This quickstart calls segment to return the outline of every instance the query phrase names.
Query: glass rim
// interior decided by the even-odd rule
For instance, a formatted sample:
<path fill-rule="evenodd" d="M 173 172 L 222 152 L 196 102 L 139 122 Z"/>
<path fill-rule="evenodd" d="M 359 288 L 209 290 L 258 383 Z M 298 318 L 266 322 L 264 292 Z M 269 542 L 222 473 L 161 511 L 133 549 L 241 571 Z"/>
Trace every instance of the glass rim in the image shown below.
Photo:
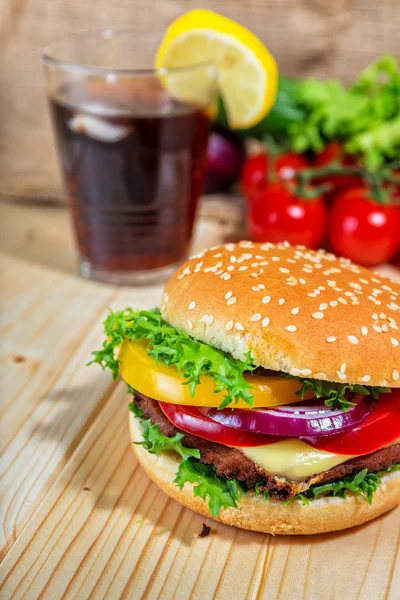
<path fill-rule="evenodd" d="M 108 74 L 118 74 L 122 75 L 127 74 L 141 76 L 152 76 L 161 74 L 183 73 L 198 68 L 216 67 L 216 62 L 212 60 L 202 61 L 178 67 L 146 68 L 110 67 L 108 66 L 94 65 L 64 60 L 51 55 L 51 50 L 53 46 L 65 42 L 69 40 L 89 38 L 109 39 L 123 35 L 135 33 L 140 36 L 153 37 L 158 36 L 162 38 L 163 33 L 159 32 L 154 32 L 145 34 L 136 32 L 133 28 L 121 29 L 109 29 L 95 30 L 77 33 L 59 37 L 45 44 L 40 53 L 40 57 L 43 64 L 78 71 L 89 73 Z"/>

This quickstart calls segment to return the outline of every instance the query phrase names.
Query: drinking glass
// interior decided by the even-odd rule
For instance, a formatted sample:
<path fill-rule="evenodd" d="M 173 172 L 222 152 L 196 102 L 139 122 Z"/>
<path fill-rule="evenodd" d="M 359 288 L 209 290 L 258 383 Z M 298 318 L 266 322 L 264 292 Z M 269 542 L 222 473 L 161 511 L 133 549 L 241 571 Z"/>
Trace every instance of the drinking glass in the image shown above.
<path fill-rule="evenodd" d="M 118 32 L 108 30 L 99 33 L 73 35 L 47 44 L 42 53 L 51 112 L 79 254 L 79 269 L 83 277 L 119 285 L 131 285 L 158 282 L 168 277 L 187 256 L 192 233 L 198 199 L 204 182 L 207 142 L 211 116 L 215 111 L 217 91 L 215 66 L 209 62 L 186 64 L 185 57 L 181 57 L 181 66 L 171 69 L 154 69 L 154 59 L 161 36 L 130 31 Z"/>

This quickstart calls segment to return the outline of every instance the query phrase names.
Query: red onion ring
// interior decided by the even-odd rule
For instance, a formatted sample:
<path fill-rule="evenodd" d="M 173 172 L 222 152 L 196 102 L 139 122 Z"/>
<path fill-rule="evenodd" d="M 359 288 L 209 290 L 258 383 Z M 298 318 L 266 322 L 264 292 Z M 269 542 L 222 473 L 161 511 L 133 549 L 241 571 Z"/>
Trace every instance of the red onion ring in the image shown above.
<path fill-rule="evenodd" d="M 346 412 L 342 410 L 335 410 L 327 406 L 319 400 L 298 403 L 271 408 L 257 408 L 249 410 L 241 409 L 228 409 L 219 410 L 215 408 L 199 408 L 200 411 L 212 420 L 232 428 L 255 433 L 289 437 L 325 436 L 344 432 L 354 428 L 365 420 L 374 411 L 374 404 L 365 396 L 356 393 L 352 399 L 354 406 L 350 406 Z"/>

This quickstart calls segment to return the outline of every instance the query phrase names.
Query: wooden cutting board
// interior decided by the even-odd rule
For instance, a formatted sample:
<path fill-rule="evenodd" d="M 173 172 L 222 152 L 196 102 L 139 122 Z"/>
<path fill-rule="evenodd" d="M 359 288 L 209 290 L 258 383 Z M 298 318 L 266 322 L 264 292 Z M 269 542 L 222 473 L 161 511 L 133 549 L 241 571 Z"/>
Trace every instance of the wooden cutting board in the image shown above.
<path fill-rule="evenodd" d="M 126 385 L 112 380 L 96 366 L 85 368 L 92 349 L 97 348 L 102 339 L 101 323 L 108 305 L 118 309 L 128 305 L 150 307 L 158 302 L 162 287 L 121 289 L 82 281 L 69 271 L 71 247 L 62 245 L 64 212 L 59 219 L 42 208 L 42 213 L 29 214 L 29 209 L 17 214 L 19 222 L 13 235 L 2 236 L 4 251 L 0 258 L 2 307 L 0 360 L 2 367 L 0 448 L 3 453 L 0 466 L 2 491 L 0 545 L 2 556 L 0 594 L 1 599 L 141 599 L 237 598 L 294 599 L 398 599 L 400 595 L 400 508 L 366 525 L 342 533 L 300 537 L 276 537 L 242 531 L 205 519 L 169 499 L 145 475 L 133 455 L 128 429 Z M 218 230 L 204 219 L 197 234 L 198 246 L 218 237 Z M 46 253 L 40 249 L 47 228 L 42 225 L 46 218 L 59 233 L 55 238 L 61 265 L 57 265 L 57 251 L 46 237 Z M 212 528 L 209 537 L 198 538 L 204 522 Z M 15 207 L 3 217 L 16 223 Z"/>

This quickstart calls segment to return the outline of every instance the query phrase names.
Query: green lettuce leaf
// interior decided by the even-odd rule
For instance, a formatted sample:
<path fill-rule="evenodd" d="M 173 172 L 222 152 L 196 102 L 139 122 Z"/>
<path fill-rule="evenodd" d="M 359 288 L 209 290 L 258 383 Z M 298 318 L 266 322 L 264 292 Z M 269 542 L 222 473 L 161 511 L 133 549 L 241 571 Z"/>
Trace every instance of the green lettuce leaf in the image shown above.
<path fill-rule="evenodd" d="M 297 86 L 296 99 L 299 107 L 305 111 L 306 115 L 301 121 L 295 121 L 288 126 L 293 149 L 301 153 L 310 150 L 319 153 L 323 148 L 328 140 L 343 141 L 346 152 L 358 155 L 366 168 L 372 171 L 377 170 L 385 161 L 398 157 L 400 149 L 400 122 L 398 117 L 400 108 L 400 70 L 396 59 L 389 55 L 384 55 L 365 69 L 355 83 L 347 89 L 337 80 L 324 81 L 312 79 L 305 80 Z"/>
<path fill-rule="evenodd" d="M 159 429 L 158 424 L 152 424 L 151 419 L 145 419 L 142 410 L 133 402 L 129 404 L 129 409 L 136 417 L 140 418 L 143 431 L 143 441 L 134 443 L 142 445 L 149 452 L 157 455 L 163 452 L 173 451 L 177 453 L 182 457 L 184 461 L 190 457 L 200 458 L 200 450 L 188 448 L 182 445 L 183 434 L 179 433 L 172 437 L 165 436 Z"/>
<path fill-rule="evenodd" d="M 400 469 L 400 463 L 397 463 L 385 469 L 376 473 L 370 473 L 367 468 L 342 479 L 327 483 L 313 485 L 307 490 L 289 499 L 286 503 L 296 499 L 302 500 L 303 504 L 308 504 L 309 502 L 322 496 L 331 496 L 345 498 L 349 492 L 363 496 L 371 505 L 373 498 L 373 494 L 381 485 L 383 475 Z"/>
<path fill-rule="evenodd" d="M 254 367 L 249 353 L 245 361 L 236 360 L 228 354 L 192 338 L 185 332 L 169 325 L 162 319 L 159 309 L 135 311 L 128 309 L 117 312 L 110 312 L 104 323 L 104 330 L 106 337 L 102 349 L 92 352 L 94 359 L 88 364 L 97 363 L 104 369 L 109 368 L 116 379 L 119 368 L 118 361 L 115 355 L 115 350 L 125 338 L 132 340 L 148 340 L 147 352 L 156 362 L 160 362 L 167 366 L 174 365 L 183 379 L 183 384 L 188 385 L 192 397 L 202 375 L 214 378 L 215 392 L 224 392 L 224 399 L 219 408 L 223 408 L 230 404 L 235 405 L 239 400 L 243 400 L 251 407 L 253 403 L 253 395 L 250 387 L 244 376 L 245 371 L 252 371 Z"/>
<path fill-rule="evenodd" d="M 301 387 L 296 393 L 301 399 L 305 398 L 307 392 L 311 391 L 316 398 L 324 398 L 326 405 L 333 409 L 340 409 L 347 411 L 349 407 L 355 405 L 346 398 L 346 392 L 350 392 L 365 395 L 370 395 L 374 400 L 378 399 L 379 395 L 383 393 L 390 393 L 390 388 L 379 386 L 365 386 L 357 384 L 352 385 L 345 383 L 343 384 L 319 380 L 303 378 L 296 378 L 287 374 L 280 374 L 284 378 L 294 378 L 299 380 Z"/>
<path fill-rule="evenodd" d="M 188 458 L 180 463 L 174 483 L 182 490 L 186 482 L 195 484 L 193 489 L 195 497 L 199 497 L 208 502 L 210 513 L 214 516 L 218 516 L 222 508 L 232 507 L 236 507 L 241 497 L 240 485 L 234 480 L 227 480 L 217 476 L 215 468 L 211 465 L 205 465 L 192 458 Z"/>

